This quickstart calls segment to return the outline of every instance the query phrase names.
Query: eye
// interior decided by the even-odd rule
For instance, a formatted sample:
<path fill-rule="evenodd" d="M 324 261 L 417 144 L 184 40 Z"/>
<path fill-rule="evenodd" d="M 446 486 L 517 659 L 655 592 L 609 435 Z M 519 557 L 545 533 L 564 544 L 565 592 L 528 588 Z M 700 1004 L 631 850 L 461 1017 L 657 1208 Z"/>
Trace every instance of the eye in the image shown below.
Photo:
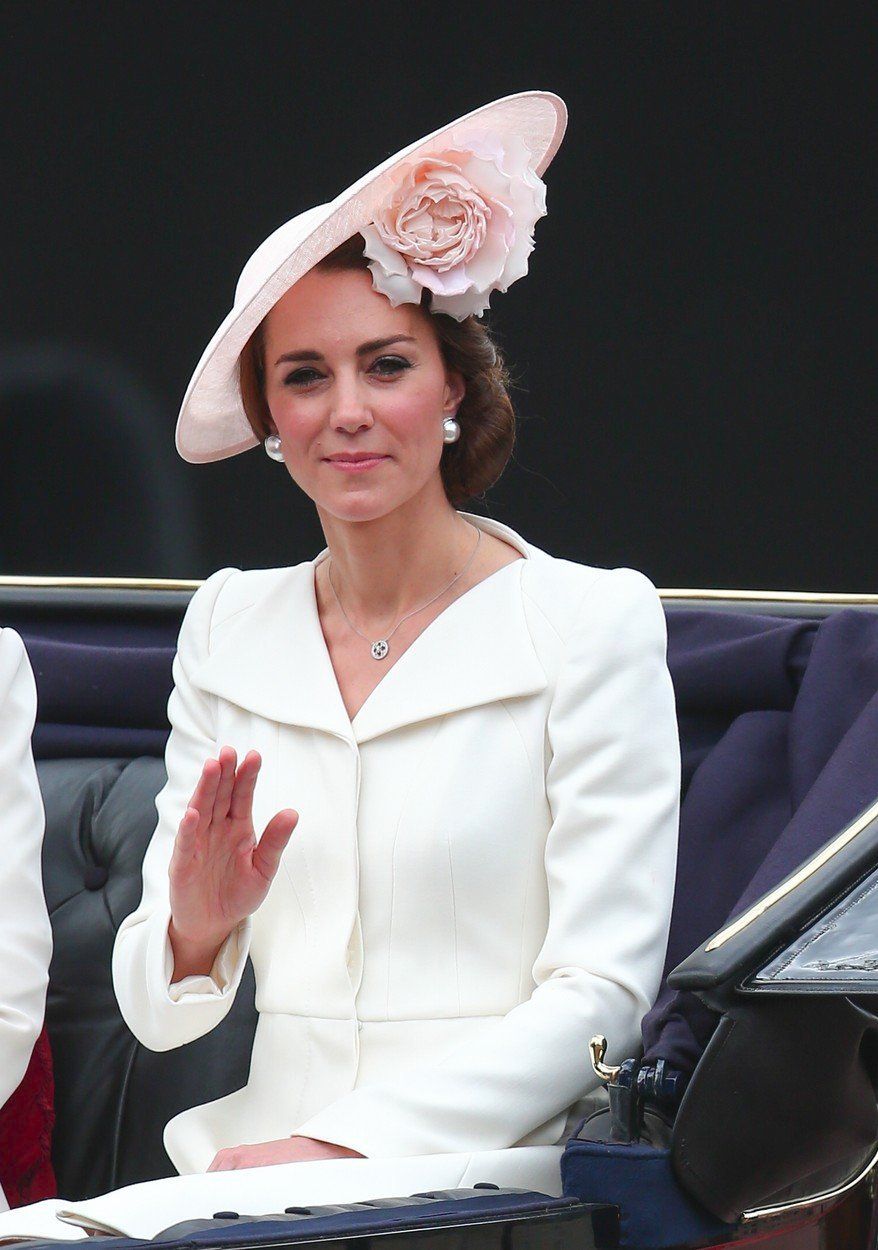
<path fill-rule="evenodd" d="M 404 358 L 396 356 L 384 356 L 377 359 L 370 368 L 381 377 L 393 377 L 412 367 L 411 363 Z M 311 367 L 297 369 L 284 378 L 284 384 L 298 388 L 305 388 L 315 380 L 319 380 L 324 376 Z"/>
<path fill-rule="evenodd" d="M 377 370 L 380 375 L 387 376 L 400 373 L 412 367 L 410 362 L 401 357 L 393 356 L 384 356 L 376 360 L 373 365 L 373 369 Z M 378 366 L 385 366 L 379 370 Z"/>
<path fill-rule="evenodd" d="M 284 378 L 284 385 L 300 386 L 307 385 L 313 378 L 322 376 L 310 367 L 296 370 Z"/>

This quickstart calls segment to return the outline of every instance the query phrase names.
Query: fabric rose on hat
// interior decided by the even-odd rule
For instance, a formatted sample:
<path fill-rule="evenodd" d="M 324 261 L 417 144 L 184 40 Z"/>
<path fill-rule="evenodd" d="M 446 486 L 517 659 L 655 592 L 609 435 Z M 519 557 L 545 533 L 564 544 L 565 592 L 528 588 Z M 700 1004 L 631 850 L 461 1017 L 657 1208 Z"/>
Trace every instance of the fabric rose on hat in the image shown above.
<path fill-rule="evenodd" d="M 362 233 L 374 288 L 384 294 L 394 307 L 404 302 L 419 303 L 424 286 L 433 292 L 431 311 L 449 314 L 460 322 L 471 314 L 479 316 L 487 309 L 492 290 L 506 291 L 513 282 L 527 273 L 535 222 L 546 213 L 546 186 L 529 165 L 530 154 L 523 140 L 516 136 L 501 137 L 487 134 L 469 134 L 458 145 L 453 135 L 447 147 L 432 155 L 413 158 L 402 166 L 397 186 Z"/>

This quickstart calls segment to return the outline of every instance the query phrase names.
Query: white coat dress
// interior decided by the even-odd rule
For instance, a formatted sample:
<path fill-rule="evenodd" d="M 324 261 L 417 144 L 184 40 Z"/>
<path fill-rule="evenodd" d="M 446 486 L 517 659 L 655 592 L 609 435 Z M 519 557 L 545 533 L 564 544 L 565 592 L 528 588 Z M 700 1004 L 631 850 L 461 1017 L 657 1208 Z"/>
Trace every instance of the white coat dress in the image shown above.
<path fill-rule="evenodd" d="M 169 706 L 168 781 L 156 799 L 158 823 L 144 861 L 142 902 L 120 927 L 113 955 L 114 985 L 122 1013 L 141 1043 L 158 1051 L 185 1044 L 217 1026 L 231 1007 L 248 955 L 254 964 L 258 1017 L 248 1084 L 235 1093 L 177 1115 L 165 1128 L 165 1146 L 180 1173 L 203 1173 L 219 1149 L 299 1134 L 342 1144 L 375 1161 L 487 1151 L 514 1164 L 519 1147 L 552 1147 L 553 1159 L 598 1085 L 588 1058 L 588 1039 L 598 1031 L 610 1038 L 610 1062 L 638 1049 L 640 1021 L 659 989 L 674 888 L 678 826 L 680 752 L 663 611 L 653 583 L 632 568 L 604 569 L 553 557 L 499 522 L 462 512 L 471 523 L 512 543 L 523 554 L 454 600 L 389 668 L 352 721 L 346 712 L 320 627 L 314 587 L 314 568 L 329 552 L 291 567 L 216 571 L 196 590 L 180 630 Z M 263 763 L 253 803 L 257 831 L 281 808 L 294 807 L 301 816 L 264 905 L 228 937 L 210 974 L 172 983 L 167 866 L 174 837 L 205 760 L 224 745 L 260 751 Z M 527 1184 L 528 1176 L 499 1168 L 503 1183 Z"/>
<path fill-rule="evenodd" d="M 41 856 L 45 816 L 32 753 L 31 740 L 36 717 L 37 695 L 33 673 L 22 638 L 13 628 L 0 628 L 0 1106 L 5 1104 L 21 1083 L 43 1024 L 52 944 L 51 929 L 42 885 Z M 9 1209 L 0 1187 L 0 1212 Z"/>

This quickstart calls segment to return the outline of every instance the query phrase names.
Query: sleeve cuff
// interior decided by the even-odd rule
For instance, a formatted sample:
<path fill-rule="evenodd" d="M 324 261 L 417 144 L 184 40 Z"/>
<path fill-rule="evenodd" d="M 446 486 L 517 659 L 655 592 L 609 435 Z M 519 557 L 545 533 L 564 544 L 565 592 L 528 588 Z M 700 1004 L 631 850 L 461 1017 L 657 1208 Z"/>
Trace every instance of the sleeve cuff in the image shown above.
<path fill-rule="evenodd" d="M 177 982 L 172 982 L 174 963 L 173 952 L 168 934 L 169 914 L 165 919 L 161 932 L 161 959 L 163 985 L 169 1001 L 173 1003 L 207 1001 L 213 999 L 222 999 L 234 994 L 243 974 L 249 950 L 252 927 L 252 919 L 248 916 L 233 929 L 219 950 L 209 974 L 188 976 Z"/>
<path fill-rule="evenodd" d="M 291 1136 L 307 1137 L 356 1151 L 365 1157 L 374 1157 L 376 1153 L 372 1146 L 362 1138 L 368 1137 L 368 1132 L 363 1133 L 356 1114 L 337 1114 L 333 1104 L 313 1116 L 295 1129 Z"/>

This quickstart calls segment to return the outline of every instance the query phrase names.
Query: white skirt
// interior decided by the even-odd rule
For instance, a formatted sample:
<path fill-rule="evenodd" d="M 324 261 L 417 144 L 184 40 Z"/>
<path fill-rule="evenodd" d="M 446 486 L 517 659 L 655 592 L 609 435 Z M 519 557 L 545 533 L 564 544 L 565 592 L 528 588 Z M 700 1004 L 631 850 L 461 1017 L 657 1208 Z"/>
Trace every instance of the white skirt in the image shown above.
<path fill-rule="evenodd" d="M 530 1189 L 556 1197 L 561 1194 L 560 1159 L 564 1145 L 516 1147 L 502 1150 L 388 1158 L 346 1158 L 290 1163 L 258 1168 L 178 1176 L 125 1187 L 77 1204 L 54 1198 L 0 1214 L 0 1242 L 22 1236 L 84 1239 L 88 1228 L 139 1238 L 151 1238 L 168 1226 L 186 1220 L 212 1217 L 215 1212 L 232 1210 L 246 1216 L 282 1212 L 285 1207 L 348 1203 L 439 1189 L 469 1188 L 481 1180 L 505 1187 Z"/>

